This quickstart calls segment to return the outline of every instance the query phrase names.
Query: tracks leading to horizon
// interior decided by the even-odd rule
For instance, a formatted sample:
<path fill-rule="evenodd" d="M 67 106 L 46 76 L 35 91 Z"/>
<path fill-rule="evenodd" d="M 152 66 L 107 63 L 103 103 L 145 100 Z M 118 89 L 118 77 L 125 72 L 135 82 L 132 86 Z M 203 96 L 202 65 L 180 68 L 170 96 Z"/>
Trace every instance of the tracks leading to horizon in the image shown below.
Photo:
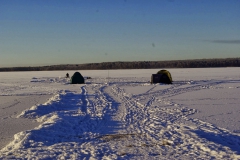
<path fill-rule="evenodd" d="M 59 158 L 63 157 L 71 159 L 81 159 L 85 158 L 100 159 L 162 159 L 163 157 L 167 159 L 193 159 L 200 156 L 204 159 L 230 159 L 239 158 L 240 136 L 206 122 L 188 117 L 189 115 L 194 114 L 196 110 L 188 108 L 181 104 L 176 103 L 171 97 L 183 94 L 216 87 L 220 84 L 225 82 L 212 80 L 206 81 L 176 82 L 172 85 L 151 85 L 146 82 L 146 78 L 125 78 L 123 82 L 121 79 L 104 79 L 98 78 L 96 84 L 94 78 L 85 85 L 80 86 L 76 85 L 75 92 L 68 90 L 62 90 L 46 103 L 35 106 L 23 112 L 20 117 L 36 119 L 43 124 L 33 130 L 20 133 L 16 135 L 16 139 L 7 147 L 1 151 L 2 156 L 10 157 L 13 155 L 16 157 L 35 157 L 36 155 L 41 158 Z M 141 91 L 134 92 L 134 89 L 141 89 Z"/>

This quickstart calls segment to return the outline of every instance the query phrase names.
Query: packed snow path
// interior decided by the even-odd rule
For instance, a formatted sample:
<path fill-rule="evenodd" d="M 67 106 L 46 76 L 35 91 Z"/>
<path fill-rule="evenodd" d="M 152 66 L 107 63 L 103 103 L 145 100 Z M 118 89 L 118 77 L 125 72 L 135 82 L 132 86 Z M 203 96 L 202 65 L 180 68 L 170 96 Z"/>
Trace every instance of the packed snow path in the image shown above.
<path fill-rule="evenodd" d="M 148 84 L 146 78 L 112 78 L 106 79 L 100 78 L 88 79 L 87 84 L 81 85 L 70 85 L 75 87 L 71 90 L 62 90 L 45 104 L 41 104 L 24 111 L 19 117 L 35 119 L 42 124 L 40 126 L 32 130 L 21 132 L 15 135 L 15 140 L 0 151 L 0 159 L 7 159 L 240 159 L 240 135 L 218 127 L 206 122 L 188 117 L 193 114 L 198 110 L 190 109 L 173 101 L 171 97 L 180 94 L 202 90 L 215 88 L 224 82 L 215 80 L 207 81 L 178 81 L 171 85 Z M 45 78 L 39 79 L 35 78 L 33 82 L 40 83 L 50 83 L 51 79 Z M 64 79 L 58 79 L 55 83 L 68 85 Z M 134 93 L 135 88 L 142 89 L 141 93 L 138 92 Z"/>

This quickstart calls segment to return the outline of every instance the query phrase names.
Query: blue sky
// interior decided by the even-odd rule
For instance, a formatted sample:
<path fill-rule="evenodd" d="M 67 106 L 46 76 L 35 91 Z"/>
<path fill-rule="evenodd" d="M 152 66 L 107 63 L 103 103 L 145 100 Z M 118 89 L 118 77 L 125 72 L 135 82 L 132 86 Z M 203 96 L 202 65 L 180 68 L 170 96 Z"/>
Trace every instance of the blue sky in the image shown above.
<path fill-rule="evenodd" d="M 220 58 L 240 57 L 240 0 L 122 0 L 15 0 L 0 0 L 0 67 L 49 65 L 56 64 L 74 64 L 117 61 L 154 61 L 187 59 Z"/>

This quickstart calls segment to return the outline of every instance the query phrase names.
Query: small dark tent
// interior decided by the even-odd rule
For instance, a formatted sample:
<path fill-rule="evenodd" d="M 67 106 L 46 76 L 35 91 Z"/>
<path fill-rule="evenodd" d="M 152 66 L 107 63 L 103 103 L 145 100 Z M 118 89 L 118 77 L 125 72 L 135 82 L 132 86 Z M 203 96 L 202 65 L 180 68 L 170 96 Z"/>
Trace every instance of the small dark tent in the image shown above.
<path fill-rule="evenodd" d="M 172 78 L 170 72 L 166 70 L 161 70 L 156 73 L 158 74 L 152 74 L 151 81 L 151 83 L 159 83 L 172 84 Z"/>
<path fill-rule="evenodd" d="M 78 72 L 75 72 L 71 78 L 71 84 L 84 84 L 85 83 L 84 80 L 83 76 Z"/>

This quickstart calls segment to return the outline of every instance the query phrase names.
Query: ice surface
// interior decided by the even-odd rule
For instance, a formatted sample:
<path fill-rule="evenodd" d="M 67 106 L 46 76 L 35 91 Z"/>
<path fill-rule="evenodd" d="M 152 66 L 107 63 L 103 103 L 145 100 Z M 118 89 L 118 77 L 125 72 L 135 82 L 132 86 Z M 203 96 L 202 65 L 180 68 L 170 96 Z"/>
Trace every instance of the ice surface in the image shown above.
<path fill-rule="evenodd" d="M 240 80 L 240 68 L 211 68 L 205 69 L 199 68 L 197 69 L 168 69 L 171 73 L 174 81 L 172 85 L 156 84 L 150 84 L 150 76 L 158 71 L 158 69 L 132 70 L 104 70 L 80 71 L 84 77 L 92 77 L 86 80 L 86 84 L 69 84 L 69 79 L 65 78 L 66 73 L 73 75 L 74 71 L 14 72 L 0 72 L 1 79 L 0 84 L 0 96 L 1 144 L 5 145 L 0 152 L 0 159 L 120 159 L 240 159 L 240 110 L 239 106 Z"/>

